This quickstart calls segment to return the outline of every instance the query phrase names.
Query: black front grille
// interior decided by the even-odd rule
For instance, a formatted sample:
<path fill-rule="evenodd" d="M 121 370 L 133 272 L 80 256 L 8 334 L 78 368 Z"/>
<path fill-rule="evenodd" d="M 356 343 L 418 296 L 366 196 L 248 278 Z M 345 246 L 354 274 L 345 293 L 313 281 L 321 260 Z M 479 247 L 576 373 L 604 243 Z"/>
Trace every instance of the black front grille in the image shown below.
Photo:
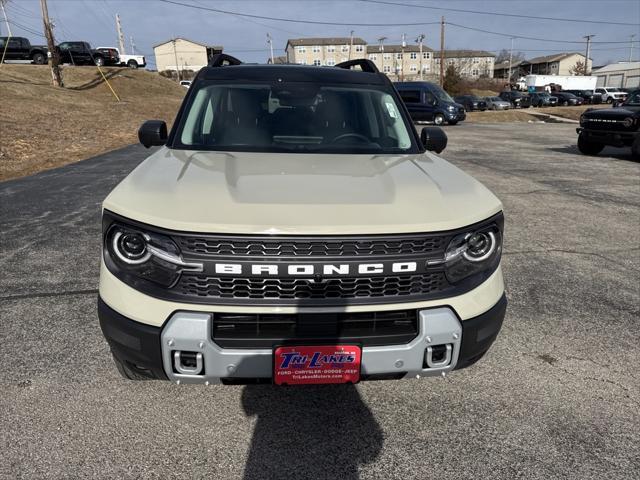
<path fill-rule="evenodd" d="M 365 239 L 343 238 L 315 240 L 306 238 L 292 238 L 282 237 L 270 239 L 261 238 L 211 237 L 175 236 L 175 240 L 184 254 L 227 256 L 279 257 L 311 257 L 378 256 L 412 254 L 430 254 L 444 248 L 445 237 L 438 235 L 428 236 L 408 236 L 388 237 L 379 239 L 371 238 Z"/>
<path fill-rule="evenodd" d="M 296 343 L 326 341 L 337 343 L 355 343 L 365 346 L 406 344 L 418 335 L 418 319 L 416 310 L 400 310 L 398 311 L 358 312 L 351 313 L 347 312 L 314 314 L 246 314 L 214 313 L 212 337 L 215 343 L 224 348 L 270 348 L 294 339 Z"/>
<path fill-rule="evenodd" d="M 374 298 L 383 297 L 392 299 L 406 296 L 436 294 L 446 289 L 449 285 L 443 272 L 425 273 L 427 274 L 367 277 L 334 278 L 316 282 L 311 279 L 289 278 L 241 278 L 215 277 L 199 275 L 183 275 L 174 289 L 180 295 L 193 298 L 230 299 L 278 300 L 335 299 Z"/>

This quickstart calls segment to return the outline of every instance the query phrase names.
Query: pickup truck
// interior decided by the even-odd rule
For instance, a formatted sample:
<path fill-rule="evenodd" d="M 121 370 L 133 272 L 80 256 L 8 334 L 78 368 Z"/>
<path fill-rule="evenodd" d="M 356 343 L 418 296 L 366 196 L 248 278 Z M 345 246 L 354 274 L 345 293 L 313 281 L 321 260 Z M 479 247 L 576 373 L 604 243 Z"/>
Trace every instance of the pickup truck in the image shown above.
<path fill-rule="evenodd" d="M 97 50 L 92 49 L 89 43 L 84 41 L 70 41 L 59 44 L 56 48 L 58 52 L 60 60 L 60 63 L 66 63 L 76 65 L 98 65 L 96 66 L 112 65 L 116 64 L 116 60 Z"/>
<path fill-rule="evenodd" d="M 0 59 L 5 51 L 3 60 L 30 60 L 35 64 L 41 65 L 46 63 L 48 50 L 46 46 L 37 46 L 31 45 L 29 39 L 22 37 L 0 37 Z"/>
<path fill-rule="evenodd" d="M 580 126 L 577 130 L 578 136 L 577 146 L 580 152 L 586 155 L 596 155 L 602 151 L 606 145 L 622 148 L 631 148 L 632 159 L 640 160 L 640 89 L 632 92 L 624 102 L 617 107 L 606 109 L 590 109 L 584 112 L 580 118 Z"/>
<path fill-rule="evenodd" d="M 147 120 L 137 132 L 142 145 L 159 147 L 109 194 L 102 207 L 102 248 L 97 316 L 120 374 L 129 380 L 164 379 L 179 384 L 235 384 L 264 382 L 282 385 L 356 383 L 362 380 L 419 379 L 444 376 L 475 363 L 487 352 L 500 331 L 507 305 L 501 267 L 504 219 L 501 201 L 478 181 L 437 155 L 446 148 L 447 136 L 439 127 L 425 127 L 418 134 L 396 88 L 371 60 L 357 59 L 331 67 L 244 64 L 229 55 L 218 54 L 196 75 L 169 134 L 164 120 Z"/>
<path fill-rule="evenodd" d="M 142 68 L 146 67 L 146 59 L 143 55 L 131 54 L 127 54 L 120 51 L 114 47 L 98 47 L 97 50 L 115 50 L 119 55 L 119 66 L 126 66 L 133 69 Z"/>

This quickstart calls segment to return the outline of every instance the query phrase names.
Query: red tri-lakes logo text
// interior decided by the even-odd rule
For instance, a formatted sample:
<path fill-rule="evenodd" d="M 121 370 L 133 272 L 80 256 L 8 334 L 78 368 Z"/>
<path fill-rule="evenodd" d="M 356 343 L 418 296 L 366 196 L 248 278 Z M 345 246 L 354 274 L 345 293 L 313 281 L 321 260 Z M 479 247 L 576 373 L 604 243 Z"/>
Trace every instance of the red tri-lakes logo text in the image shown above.
<path fill-rule="evenodd" d="M 352 364 L 356 362 L 356 356 L 351 353 L 344 353 L 324 354 L 320 351 L 316 351 L 311 354 L 302 354 L 296 351 L 281 353 L 281 360 L 280 369 L 289 368 L 322 368 L 328 366 L 333 366 L 340 367 L 348 364 Z"/>

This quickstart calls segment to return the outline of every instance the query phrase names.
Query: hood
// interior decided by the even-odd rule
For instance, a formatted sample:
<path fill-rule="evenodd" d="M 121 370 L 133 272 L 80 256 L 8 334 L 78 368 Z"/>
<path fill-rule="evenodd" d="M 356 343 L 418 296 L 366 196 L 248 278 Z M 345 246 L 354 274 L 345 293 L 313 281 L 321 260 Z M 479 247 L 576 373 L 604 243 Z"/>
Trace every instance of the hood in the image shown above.
<path fill-rule="evenodd" d="M 599 109 L 591 109 L 584 112 L 583 117 L 593 119 L 591 118 L 614 120 L 623 120 L 628 117 L 632 117 L 640 115 L 640 105 L 636 106 L 629 106 L 609 108 Z"/>
<path fill-rule="evenodd" d="M 110 193 L 102 207 L 118 214 L 145 223 L 174 230 L 214 233 L 263 234 L 366 234 L 422 232 L 448 230 L 472 224 L 490 217 L 502 209 L 500 201 L 479 182 L 444 160 L 430 153 L 414 155 L 360 155 L 222 152 L 173 150 L 163 147 L 142 163 Z"/>

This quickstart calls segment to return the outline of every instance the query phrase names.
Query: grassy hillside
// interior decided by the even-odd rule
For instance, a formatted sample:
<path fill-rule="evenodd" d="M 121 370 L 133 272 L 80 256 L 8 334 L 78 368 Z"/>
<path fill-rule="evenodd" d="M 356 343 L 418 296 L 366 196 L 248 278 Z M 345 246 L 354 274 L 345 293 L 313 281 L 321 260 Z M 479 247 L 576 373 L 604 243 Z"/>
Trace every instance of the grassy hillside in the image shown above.
<path fill-rule="evenodd" d="M 162 119 L 171 124 L 186 90 L 174 82 L 150 72 L 120 68 L 103 68 L 104 72 L 122 102 L 117 102 L 95 67 L 63 67 L 63 73 L 66 89 L 52 87 L 50 71 L 47 66 L 1 64 L 0 69 L 0 180 L 21 176 L 73 162 L 129 144 L 137 141 L 137 129 L 145 119 Z"/>

